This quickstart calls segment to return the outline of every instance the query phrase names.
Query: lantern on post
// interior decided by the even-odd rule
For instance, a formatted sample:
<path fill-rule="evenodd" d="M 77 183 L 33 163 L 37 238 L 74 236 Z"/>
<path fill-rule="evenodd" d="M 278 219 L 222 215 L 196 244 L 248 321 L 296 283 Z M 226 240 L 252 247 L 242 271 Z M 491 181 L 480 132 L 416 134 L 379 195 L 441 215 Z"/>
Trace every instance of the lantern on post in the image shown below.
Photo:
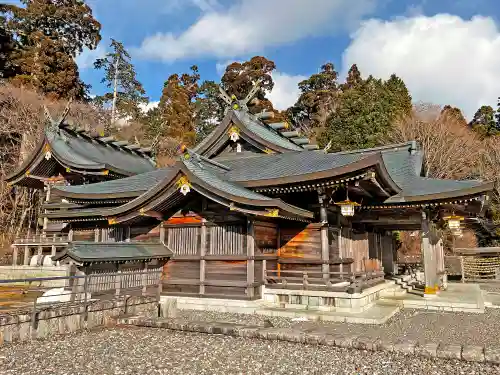
<path fill-rule="evenodd" d="M 334 203 L 339 206 L 340 206 L 341 211 L 341 215 L 351 217 L 353 216 L 355 211 L 355 207 L 361 206 L 360 205 L 360 204 L 356 202 L 352 201 L 349 200 L 348 195 L 348 191 L 346 194 L 346 200 L 339 202 Z"/>

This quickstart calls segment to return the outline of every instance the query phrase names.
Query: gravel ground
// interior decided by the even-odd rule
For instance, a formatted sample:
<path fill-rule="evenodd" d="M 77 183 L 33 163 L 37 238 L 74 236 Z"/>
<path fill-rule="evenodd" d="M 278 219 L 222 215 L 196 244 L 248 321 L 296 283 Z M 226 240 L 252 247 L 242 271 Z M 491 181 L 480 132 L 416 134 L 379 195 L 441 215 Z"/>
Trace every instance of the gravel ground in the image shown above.
<path fill-rule="evenodd" d="M 83 332 L 42 341 L 11 345 L 0 348 L 0 366 L 2 375 L 71 375 L 90 374 L 94 375 L 129 374 L 174 374 L 178 375 L 201 374 L 249 374 L 336 374 L 382 374 L 387 375 L 426 374 L 500 374 L 500 368 L 483 364 L 431 359 L 383 353 L 341 349 L 333 347 L 306 345 L 275 341 L 264 341 L 215 335 L 192 334 L 159 329 L 135 328 Z"/>
<path fill-rule="evenodd" d="M 293 326 L 313 330 L 327 331 L 333 334 L 351 334 L 366 337 L 380 337 L 394 341 L 401 338 L 412 340 L 476 345 L 485 345 L 500 346 L 500 309 L 486 309 L 484 314 L 457 313 L 451 312 L 436 312 L 421 310 L 410 310 L 406 309 L 396 315 L 385 324 L 379 325 L 352 324 L 329 322 L 294 322 L 286 318 L 265 317 L 256 315 L 251 315 L 179 310 L 179 317 L 193 320 L 229 322 L 254 325 L 263 325 L 264 319 L 268 319 L 277 327 L 288 327 Z"/>

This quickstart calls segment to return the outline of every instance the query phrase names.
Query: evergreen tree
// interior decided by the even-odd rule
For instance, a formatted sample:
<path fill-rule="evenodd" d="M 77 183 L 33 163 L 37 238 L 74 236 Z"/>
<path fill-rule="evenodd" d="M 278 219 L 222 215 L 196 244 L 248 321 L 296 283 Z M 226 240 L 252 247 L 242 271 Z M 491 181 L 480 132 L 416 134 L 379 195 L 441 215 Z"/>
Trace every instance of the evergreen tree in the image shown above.
<path fill-rule="evenodd" d="M 353 64 L 350 68 L 348 72 L 348 74 L 346 78 L 346 82 L 341 86 L 342 90 L 346 90 L 354 88 L 361 84 L 363 82 L 360 71 L 359 70 L 356 64 Z"/>
<path fill-rule="evenodd" d="M 29 85 L 42 92 L 57 97 L 69 97 L 84 98 L 87 87 L 80 81 L 78 70 L 73 58 L 85 48 L 95 49 L 100 40 L 100 31 L 101 25 L 93 17 L 90 7 L 81 0 L 20 0 L 23 6 L 5 5 L 0 9 L 3 14 L 7 15 L 6 29 L 19 44 L 20 50 L 13 61 L 19 72 L 14 78 L 14 82 Z"/>
<path fill-rule="evenodd" d="M 472 129 L 480 134 L 485 137 L 499 134 L 499 128 L 496 121 L 494 109 L 490 106 L 481 106 L 476 112 L 472 120 L 469 124 Z"/>
<path fill-rule="evenodd" d="M 195 106 L 196 140 L 198 142 L 205 138 L 223 118 L 224 114 L 225 103 L 219 96 L 219 89 L 217 84 L 213 81 L 204 81 L 199 88 L 199 94 L 196 99 Z"/>
<path fill-rule="evenodd" d="M 171 75 L 165 83 L 158 109 L 161 117 L 161 123 L 157 130 L 157 134 L 164 136 L 169 136 L 188 145 L 193 145 L 196 139 L 195 122 L 195 102 L 198 95 L 199 88 L 198 83 L 200 77 L 197 66 L 191 66 L 191 73 L 186 73 L 181 75 L 175 74 Z"/>
<path fill-rule="evenodd" d="M 230 96 L 235 95 L 239 100 L 244 99 L 253 87 L 254 82 L 261 81 L 260 85 L 261 89 L 256 94 L 248 106 L 251 113 L 258 113 L 264 110 L 274 113 L 279 116 L 279 112 L 274 110 L 272 103 L 266 97 L 266 92 L 272 91 L 274 84 L 271 73 L 276 69 L 275 63 L 262 56 L 256 56 L 242 63 L 238 62 L 234 62 L 227 66 L 224 74 L 221 79 L 221 86 Z M 273 121 L 277 121 L 276 117 Z"/>
<path fill-rule="evenodd" d="M 0 78 L 10 78 L 16 75 L 18 71 L 13 63 L 15 58 L 15 55 L 19 47 L 12 34 L 6 27 L 7 19 L 2 13 L 5 6 L 0 4 Z"/>
<path fill-rule="evenodd" d="M 318 140 L 321 146 L 331 142 L 330 151 L 336 151 L 374 147 L 380 145 L 391 131 L 395 120 L 408 114 L 411 110 L 411 98 L 402 80 L 395 76 L 386 81 L 369 76 L 366 80 L 362 79 L 356 67 L 350 81 L 342 85 L 343 89 L 339 95 L 335 110 L 327 120 L 325 129 L 320 134 Z"/>
<path fill-rule="evenodd" d="M 116 84 L 116 111 L 117 115 L 115 119 L 119 117 L 127 117 L 138 118 L 141 114 L 140 104 L 145 104 L 149 101 L 145 95 L 145 91 L 142 85 L 137 79 L 134 67 L 130 61 L 131 57 L 122 44 L 112 38 L 110 46 L 112 51 L 102 58 L 95 60 L 94 67 L 99 70 L 104 70 L 104 76 L 101 82 L 105 84 L 109 91 L 101 96 L 97 96 L 93 101 L 104 107 L 109 107 L 112 103 L 114 98 L 115 82 Z"/>
<path fill-rule="evenodd" d="M 333 111 L 335 107 L 338 90 L 338 86 L 337 81 L 338 75 L 332 63 L 326 63 L 321 68 L 320 72 L 312 75 L 307 79 L 300 82 L 299 87 L 301 94 L 294 106 L 290 107 L 287 111 L 288 115 L 296 126 L 310 131 L 324 127 L 327 118 Z"/>

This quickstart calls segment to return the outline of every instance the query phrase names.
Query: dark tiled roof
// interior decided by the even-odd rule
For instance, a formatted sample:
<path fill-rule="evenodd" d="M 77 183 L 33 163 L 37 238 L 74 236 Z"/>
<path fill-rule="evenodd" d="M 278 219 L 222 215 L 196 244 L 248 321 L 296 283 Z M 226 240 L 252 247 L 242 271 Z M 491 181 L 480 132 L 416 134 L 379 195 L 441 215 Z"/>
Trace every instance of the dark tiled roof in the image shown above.
<path fill-rule="evenodd" d="M 235 159 L 221 161 L 223 164 L 228 166 L 231 170 L 225 173 L 225 177 L 232 181 L 249 181 L 278 178 L 294 175 L 298 175 L 322 171 L 344 166 L 362 159 L 367 156 L 354 154 L 348 155 L 325 154 L 317 151 L 304 151 L 300 152 L 292 152 L 281 154 L 262 155 L 241 159 L 233 158 Z"/>
<path fill-rule="evenodd" d="M 257 200 L 272 200 L 269 197 L 252 191 L 234 183 L 229 182 L 221 177 L 219 170 L 209 166 L 208 163 L 199 163 L 188 161 L 184 161 L 184 163 L 189 170 L 191 172 L 197 177 L 199 178 L 208 185 L 231 195 L 248 199 Z"/>
<path fill-rule="evenodd" d="M 380 154 L 390 177 L 401 189 L 400 193 L 388 199 L 385 203 L 394 203 L 403 202 L 410 197 L 415 197 L 456 191 L 459 196 L 459 190 L 481 187 L 483 183 L 476 181 L 462 181 L 433 179 L 421 177 L 423 154 L 421 150 L 416 150 L 414 141 L 403 144 L 383 147 L 379 148 L 338 153 L 325 154 L 319 151 L 293 151 L 282 154 L 258 154 L 243 158 L 219 158 L 213 159 L 228 167 L 228 170 L 223 170 L 210 165 L 210 163 L 202 162 L 205 168 L 195 172 L 200 174 L 213 186 L 217 186 L 228 191 L 234 191 L 236 195 L 257 197 L 251 194 L 258 194 L 233 183 L 272 179 L 323 171 L 341 167 L 357 162 L 375 154 Z M 168 173 L 170 169 L 166 168 L 141 175 L 118 180 L 83 186 L 63 187 L 60 190 L 76 193 L 86 194 L 91 193 L 106 193 L 110 194 L 131 191 L 144 192 L 163 179 Z M 409 151 L 413 146 L 414 152 Z"/>
<path fill-rule="evenodd" d="M 46 131 L 46 136 L 56 157 L 60 158 L 62 162 L 69 164 L 70 167 L 85 169 L 97 169 L 108 168 L 119 173 L 136 174 L 147 172 L 152 170 L 156 167 L 147 156 L 126 149 L 122 147 L 118 147 L 107 144 L 86 136 L 77 135 L 62 128 L 58 132 Z"/>
<path fill-rule="evenodd" d="M 87 262 L 107 262 L 133 260 L 140 260 L 159 259 L 170 258 L 174 253 L 167 247 L 162 244 L 155 243 L 123 242 L 104 243 L 86 242 L 71 242 L 65 250 L 53 257 L 53 260 L 56 261 L 68 257 L 78 262 L 86 263 Z"/>
<path fill-rule="evenodd" d="M 253 133 L 266 140 L 281 147 L 288 149 L 297 151 L 304 150 L 303 148 L 297 145 L 267 126 L 245 111 L 233 111 L 236 116 L 245 127 Z"/>
<path fill-rule="evenodd" d="M 100 194 L 104 192 L 114 193 L 137 192 L 142 192 L 152 187 L 161 181 L 168 173 L 172 171 L 172 168 L 167 167 L 136 175 L 120 179 L 85 185 L 80 185 L 57 187 L 56 191 L 58 190 L 70 193 Z"/>

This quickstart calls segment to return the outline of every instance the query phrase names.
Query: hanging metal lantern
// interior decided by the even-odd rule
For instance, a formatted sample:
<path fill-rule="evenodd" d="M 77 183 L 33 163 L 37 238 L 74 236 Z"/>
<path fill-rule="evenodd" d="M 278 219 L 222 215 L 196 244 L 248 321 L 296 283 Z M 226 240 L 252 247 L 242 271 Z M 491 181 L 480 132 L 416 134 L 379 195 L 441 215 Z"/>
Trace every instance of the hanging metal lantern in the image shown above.
<path fill-rule="evenodd" d="M 355 207 L 361 206 L 360 205 L 360 204 L 356 202 L 352 201 L 349 200 L 347 188 L 346 191 L 346 200 L 339 202 L 334 203 L 339 206 L 341 210 L 341 214 L 344 216 L 350 217 L 354 216 L 355 211 Z"/>
<path fill-rule="evenodd" d="M 443 218 L 446 221 L 449 228 L 452 232 L 458 230 L 460 230 L 461 225 L 461 221 L 465 220 L 464 219 L 464 217 L 456 215 L 452 214 L 454 215 L 447 216 Z"/>
<path fill-rule="evenodd" d="M 347 199 L 347 200 L 335 203 L 336 205 L 340 206 L 342 216 L 353 216 L 355 212 L 355 207 L 360 206 L 360 204 L 356 202 L 351 201 Z"/>

